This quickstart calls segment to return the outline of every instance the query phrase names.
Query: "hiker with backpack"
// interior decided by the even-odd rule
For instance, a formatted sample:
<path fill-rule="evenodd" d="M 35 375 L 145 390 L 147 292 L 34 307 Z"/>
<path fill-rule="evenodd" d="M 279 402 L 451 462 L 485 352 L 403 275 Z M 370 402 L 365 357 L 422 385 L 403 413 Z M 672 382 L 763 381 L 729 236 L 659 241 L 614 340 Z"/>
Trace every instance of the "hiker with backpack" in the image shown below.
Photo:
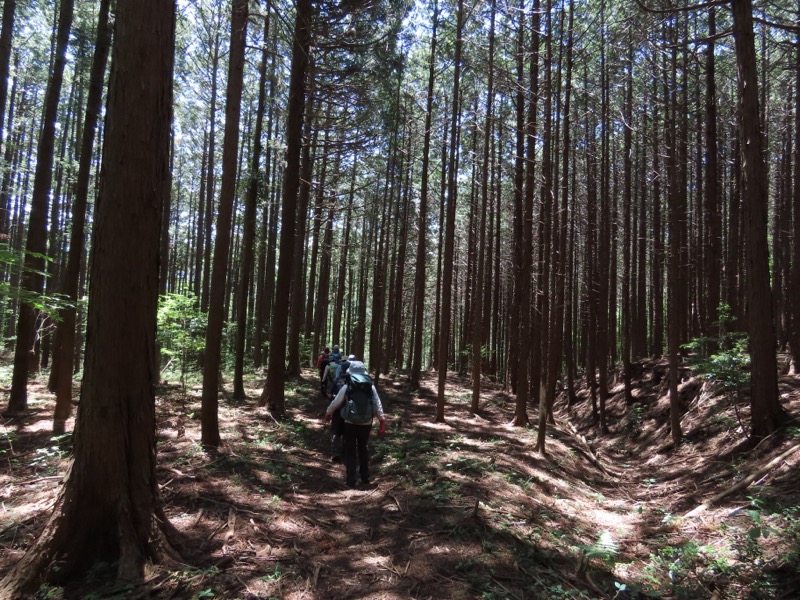
<path fill-rule="evenodd" d="M 381 401 L 376 389 L 362 361 L 352 360 L 345 377 L 346 381 L 326 410 L 325 421 L 332 421 L 334 413 L 338 411 L 343 421 L 343 451 L 346 470 L 346 485 L 351 488 L 356 486 L 356 469 L 357 465 L 362 485 L 370 484 L 368 443 L 374 417 L 378 419 L 380 424 L 379 433 L 382 438 L 386 432 L 385 417 Z"/>
<path fill-rule="evenodd" d="M 342 441 L 344 426 L 344 422 L 339 411 L 334 411 L 331 424 L 332 432 L 331 440 L 332 450 L 332 462 L 342 462 Z M 355 361 L 355 355 L 349 355 L 347 359 L 341 362 L 337 370 L 331 397 L 335 397 L 343 386 L 347 383 L 346 377 L 351 361 Z"/>
<path fill-rule="evenodd" d="M 328 398 L 332 397 L 332 392 L 336 379 L 336 374 L 339 368 L 341 359 L 341 355 L 337 352 L 331 354 L 331 358 L 327 366 L 323 375 L 322 386 L 323 394 Z"/>

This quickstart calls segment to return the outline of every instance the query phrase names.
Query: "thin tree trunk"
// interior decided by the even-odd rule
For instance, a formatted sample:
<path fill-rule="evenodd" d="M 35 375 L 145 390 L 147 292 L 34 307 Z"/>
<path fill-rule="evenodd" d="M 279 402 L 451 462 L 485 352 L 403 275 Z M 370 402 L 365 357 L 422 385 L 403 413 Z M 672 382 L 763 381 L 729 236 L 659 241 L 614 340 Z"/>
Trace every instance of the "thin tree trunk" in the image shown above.
<path fill-rule="evenodd" d="M 478 245 L 477 268 L 474 299 L 472 326 L 472 394 L 471 411 L 476 414 L 479 409 L 481 386 L 483 331 L 483 288 L 486 284 L 484 278 L 485 262 L 487 258 L 485 250 L 486 238 L 486 226 L 487 210 L 489 202 L 489 177 L 491 146 L 494 91 L 494 58 L 495 36 L 496 0 L 491 0 L 489 39 L 489 54 L 486 111 L 483 145 L 483 156 L 481 190 L 481 207 L 478 225 L 479 238 Z"/>
<path fill-rule="evenodd" d="M 52 181 L 56 120 L 67 55 L 67 50 L 73 15 L 73 0 L 62 0 L 59 4 L 59 15 L 52 72 L 45 98 L 45 107 L 37 154 L 36 172 L 28 222 L 28 232 L 25 250 L 25 271 L 22 278 L 22 289 L 34 296 L 41 294 L 44 290 L 45 257 L 47 240 L 47 210 Z M 20 302 L 17 324 L 17 333 L 10 395 L 7 415 L 21 414 L 27 410 L 27 383 L 29 371 L 35 358 L 36 327 L 39 317 L 39 310 L 34 307 L 32 298 L 24 299 Z"/>
<path fill-rule="evenodd" d="M 75 363 L 76 321 L 76 304 L 85 236 L 85 230 L 91 169 L 98 117 L 101 109 L 104 78 L 111 39 L 111 31 L 109 21 L 109 10 L 110 0 L 101 0 L 99 13 L 94 56 L 91 71 L 75 193 L 72 209 L 72 222 L 70 238 L 70 248 L 62 280 L 62 292 L 69 300 L 68 305 L 60 311 L 60 321 L 57 327 L 54 346 L 59 358 L 54 360 L 56 403 L 54 414 L 53 430 L 55 434 L 63 433 L 66 419 L 71 415 L 73 372 Z"/>
<path fill-rule="evenodd" d="M 458 0 L 456 34 L 454 57 L 453 91 L 448 174 L 447 213 L 445 227 L 445 245 L 443 259 L 444 268 L 442 278 L 441 328 L 438 351 L 438 377 L 436 422 L 444 422 L 445 414 L 445 387 L 447 375 L 452 316 L 451 311 L 453 291 L 453 271 L 449 265 L 453 265 L 455 233 L 455 213 L 457 188 L 456 183 L 456 164 L 460 87 L 462 48 L 463 44 L 464 10 L 463 0 Z"/>
<path fill-rule="evenodd" d="M 271 322 L 269 365 L 267 379 L 259 404 L 268 405 L 271 411 L 280 416 L 285 414 L 284 382 L 290 285 L 293 277 L 301 274 L 292 273 L 297 213 L 297 198 L 300 186 L 300 171 L 303 125 L 306 101 L 306 77 L 309 61 L 313 7 L 313 0 L 298 0 L 297 5 L 293 39 L 289 94 L 289 105 L 286 128 L 286 165 L 284 173 L 283 196 L 279 258 L 275 300 Z"/>
<path fill-rule="evenodd" d="M 574 15 L 574 3 L 570 0 L 566 58 L 566 79 L 563 112 L 563 128 L 564 132 L 561 176 L 565 179 L 561 189 L 561 204 L 558 222 L 560 226 L 557 237 L 558 244 L 553 263 L 555 291 L 551 317 L 548 352 L 545 356 L 546 372 L 546 390 L 540 401 L 536 450 L 545 455 L 546 427 L 548 420 L 552 418 L 556 389 L 556 379 L 564 348 L 564 307 L 567 261 L 568 214 L 570 187 L 567 183 L 570 166 L 571 141 L 570 130 L 570 108 L 572 85 Z"/>
<path fill-rule="evenodd" d="M 252 285 L 253 275 L 256 215 L 260 186 L 260 165 L 263 145 L 261 141 L 266 100 L 267 61 L 268 60 L 267 43 L 269 32 L 271 12 L 269 2 L 265 12 L 264 43 L 259 71 L 259 88 L 255 128 L 253 134 L 253 148 L 250 158 L 250 172 L 247 195 L 245 202 L 244 223 L 240 277 L 237 300 L 236 335 L 234 354 L 234 367 L 233 398 L 239 400 L 247 398 L 244 388 L 244 363 L 247 328 L 248 301 Z"/>
<path fill-rule="evenodd" d="M 306 142 L 303 148 L 299 189 L 297 203 L 296 229 L 293 254 L 293 271 L 294 275 L 291 284 L 290 320 L 286 356 L 287 360 L 286 377 L 300 377 L 300 336 L 304 323 L 304 280 L 306 272 L 305 265 L 305 239 L 314 162 L 318 147 L 319 128 L 313 128 L 315 109 L 313 85 L 313 74 L 311 74 L 309 100 L 306 105 L 305 128 L 305 136 Z"/>
<path fill-rule="evenodd" d="M 418 390 L 420 381 L 422 360 L 424 329 L 423 325 L 426 290 L 426 257 L 428 226 L 428 192 L 430 149 L 435 77 L 435 67 L 438 21 L 439 17 L 438 0 L 434 0 L 432 26 L 430 56 L 428 68 L 428 82 L 421 173 L 419 205 L 419 217 L 415 275 L 415 326 L 412 333 L 413 341 L 413 353 L 410 382 L 410 387 Z"/>
<path fill-rule="evenodd" d="M 220 199 L 217 217 L 213 268 L 211 274 L 209 297 L 209 312 L 206 339 L 201 412 L 201 443 L 207 447 L 218 447 L 220 440 L 218 418 L 218 400 L 220 385 L 220 375 L 222 332 L 225 320 L 225 292 L 230 248 L 231 228 L 236 182 L 238 145 L 248 12 L 248 0 L 234 0 L 232 5 L 231 30 L 227 85 Z"/>

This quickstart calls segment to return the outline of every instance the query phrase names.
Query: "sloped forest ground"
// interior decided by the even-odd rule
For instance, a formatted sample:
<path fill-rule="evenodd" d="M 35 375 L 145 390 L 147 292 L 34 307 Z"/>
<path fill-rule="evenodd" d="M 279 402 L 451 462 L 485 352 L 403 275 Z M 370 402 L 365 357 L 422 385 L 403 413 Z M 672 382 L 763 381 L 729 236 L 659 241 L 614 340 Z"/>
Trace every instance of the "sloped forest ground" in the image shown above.
<path fill-rule="evenodd" d="M 799 452 L 780 457 L 800 444 L 800 430 L 792 427 L 744 452 L 739 446 L 746 436 L 748 403 L 717 396 L 696 378 L 682 382 L 684 444 L 674 450 L 668 432 L 669 405 L 663 364 L 646 363 L 636 375 L 633 404 L 626 407 L 622 385 L 616 383 L 609 407 L 610 434 L 601 437 L 593 420 L 587 391 L 568 409 L 562 396 L 557 403 L 556 423 L 548 428 L 546 457 L 534 452 L 536 429 L 511 427 L 514 399 L 497 385 L 486 381 L 479 415 L 471 415 L 469 381 L 452 375 L 447 387 L 446 423 L 435 423 L 435 373 L 425 380 L 420 393 L 407 392 L 404 376 L 382 378 L 379 387 L 390 422 L 387 438 L 371 438 L 373 481 L 368 487 L 346 488 L 343 467 L 330 461 L 329 432 L 320 418 L 325 408 L 312 370 L 287 386 L 288 418 L 278 421 L 256 403 L 262 380 L 252 380 L 249 401 L 221 400 L 220 415 L 224 446 L 212 454 L 199 447 L 200 386 L 164 382 L 158 391 L 158 474 L 167 514 L 185 537 L 185 569 L 152 568 L 145 585 L 133 589 L 109 581 L 100 567 L 85 580 L 62 587 L 41 587 L 38 598 L 532 599 L 587 598 L 800 598 L 800 517 Z M 6 572 L 42 530 L 68 461 L 71 436 L 50 437 L 53 399 L 40 380 L 31 387 L 31 415 L 20 421 L 3 421 L 0 430 L 0 576 Z M 793 416 L 800 416 L 800 380 L 784 375 L 780 384 L 784 404 Z M 742 488 L 713 500 L 739 483 Z"/>

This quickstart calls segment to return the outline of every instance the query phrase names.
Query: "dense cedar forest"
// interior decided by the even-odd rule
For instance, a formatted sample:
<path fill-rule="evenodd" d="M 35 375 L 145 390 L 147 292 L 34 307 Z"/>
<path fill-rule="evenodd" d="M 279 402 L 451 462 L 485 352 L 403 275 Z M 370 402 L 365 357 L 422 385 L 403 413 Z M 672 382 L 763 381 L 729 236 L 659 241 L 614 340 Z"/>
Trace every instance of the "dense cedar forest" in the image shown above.
<path fill-rule="evenodd" d="M 795 436 L 793 388 L 800 350 L 800 7 L 780 0 L 480 0 L 3 0 L 0 33 L 0 322 L 2 357 L 4 487 L 20 477 L 10 466 L 17 447 L 65 448 L 72 465 L 47 510 L 35 517 L 39 529 L 1 570 L 0 598 L 23 597 L 43 581 L 62 581 L 106 560 L 119 580 L 141 582 L 149 565 L 181 565 L 180 532 L 158 468 L 161 423 L 193 420 L 195 449 L 223 457 L 244 433 L 231 424 L 231 405 L 279 428 L 306 413 L 309 428 L 325 408 L 316 391 L 316 361 L 325 346 L 358 356 L 396 404 L 392 432 L 413 420 L 412 398 L 425 398 L 424 418 L 442 428 L 483 414 L 526 447 L 521 461 L 563 463 L 565 422 L 585 447 L 619 437 L 621 419 L 644 418 L 648 395 L 659 401 L 659 451 L 677 458 L 694 440 L 692 398 L 724 398 L 736 424 L 724 462 Z M 589 550 L 561 595 L 509 584 L 451 594 L 460 598 L 585 597 L 762 597 L 742 583 L 666 591 L 588 577 Z M 185 581 L 164 597 L 212 597 Z M 419 586 L 389 597 L 452 597 Z M 24 437 L 34 415 L 52 437 Z M 610 473 L 589 448 L 586 466 Z M 219 597 L 262 597 L 245 587 Z M 4 516 L 1 539 L 20 523 Z M 183 476 L 181 463 L 168 463 L 173 479 Z M 606 560 L 618 547 L 599 544 Z M 346 597 L 331 588 L 315 597 Z"/>

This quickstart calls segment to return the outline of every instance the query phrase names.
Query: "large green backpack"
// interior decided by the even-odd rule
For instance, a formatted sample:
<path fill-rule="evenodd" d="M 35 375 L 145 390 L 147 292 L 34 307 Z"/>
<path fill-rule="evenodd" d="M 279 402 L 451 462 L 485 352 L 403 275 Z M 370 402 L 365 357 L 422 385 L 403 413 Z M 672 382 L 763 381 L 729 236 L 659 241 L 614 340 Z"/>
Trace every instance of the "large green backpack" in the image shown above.
<path fill-rule="evenodd" d="M 365 425 L 371 424 L 374 416 L 375 409 L 372 391 L 373 383 L 371 378 L 365 373 L 347 373 L 347 390 L 345 402 L 341 409 L 340 414 L 345 421 L 352 424 Z"/>

